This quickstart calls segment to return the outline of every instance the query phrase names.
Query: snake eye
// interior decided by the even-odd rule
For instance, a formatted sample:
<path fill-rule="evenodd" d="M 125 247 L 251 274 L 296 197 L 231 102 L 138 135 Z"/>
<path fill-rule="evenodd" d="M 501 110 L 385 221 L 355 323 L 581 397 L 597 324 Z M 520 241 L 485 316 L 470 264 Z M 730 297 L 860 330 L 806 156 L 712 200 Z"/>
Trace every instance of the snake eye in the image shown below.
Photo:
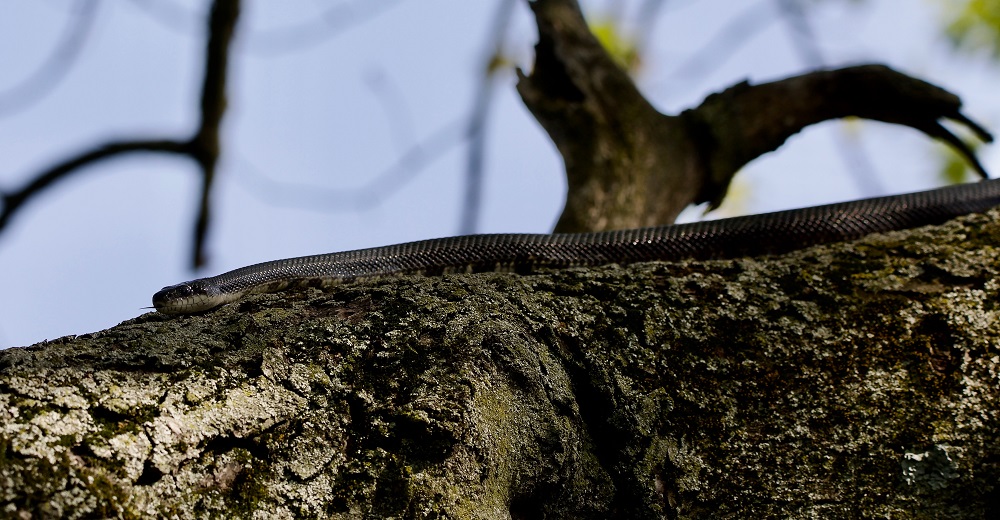
<path fill-rule="evenodd" d="M 153 295 L 152 302 L 154 307 L 162 312 L 164 308 L 170 302 L 175 301 L 179 298 L 187 298 L 193 295 L 193 291 L 190 285 L 185 283 L 164 287 Z"/>
<path fill-rule="evenodd" d="M 213 299 L 219 292 L 218 288 L 217 288 L 201 279 L 165 287 L 153 295 L 152 301 L 155 309 L 159 312 L 169 314 L 198 312 L 210 309 L 218 305 Z"/>

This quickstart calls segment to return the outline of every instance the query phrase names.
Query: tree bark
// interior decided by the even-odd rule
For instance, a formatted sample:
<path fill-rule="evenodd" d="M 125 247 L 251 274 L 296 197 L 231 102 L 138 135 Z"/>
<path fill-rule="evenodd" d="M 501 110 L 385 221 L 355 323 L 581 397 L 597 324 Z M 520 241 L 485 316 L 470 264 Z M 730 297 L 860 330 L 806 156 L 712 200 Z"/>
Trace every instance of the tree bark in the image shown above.
<path fill-rule="evenodd" d="M 101 332 L 0 352 L 0 511 L 12 517 L 53 518 L 114 517 L 358 518 L 676 518 L 813 517 L 978 518 L 997 511 L 1000 476 L 1000 318 L 1000 266 L 995 261 L 1000 235 L 1000 212 L 963 218 L 940 227 L 872 236 L 861 241 L 812 248 L 780 257 L 562 270 L 530 276 L 492 274 L 402 278 L 254 297 L 203 315 L 171 318 L 151 313 Z"/>
<path fill-rule="evenodd" d="M 589 29 L 576 0 L 538 0 L 528 3 L 535 15 L 539 36 L 535 49 L 535 65 L 529 76 L 519 72 L 518 92 L 527 107 L 550 136 L 564 160 L 568 187 L 566 206 L 556 226 L 555 232 L 580 232 L 668 225 L 687 205 L 707 202 L 712 209 L 720 204 L 734 175 L 747 163 L 781 146 L 788 138 L 814 123 L 853 116 L 907 126 L 943 141 L 961 154 L 979 175 L 987 175 L 970 147 L 939 123 L 949 118 L 989 143 L 993 136 L 961 113 L 961 99 L 946 90 L 878 64 L 814 72 L 753 86 L 745 81 L 707 98 L 702 104 L 677 115 L 661 114 L 645 99 L 626 72 L 609 55 Z"/>

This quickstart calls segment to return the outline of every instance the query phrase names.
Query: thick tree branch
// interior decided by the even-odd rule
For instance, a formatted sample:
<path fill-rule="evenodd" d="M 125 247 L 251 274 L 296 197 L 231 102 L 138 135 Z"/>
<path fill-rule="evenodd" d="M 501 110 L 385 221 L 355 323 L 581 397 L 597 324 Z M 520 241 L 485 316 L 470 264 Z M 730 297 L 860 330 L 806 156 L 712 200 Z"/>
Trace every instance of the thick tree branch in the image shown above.
<path fill-rule="evenodd" d="M 695 145 L 681 125 L 667 120 L 646 101 L 628 76 L 606 52 L 590 31 L 575 1 L 569 0 L 539 0 L 529 4 L 535 14 L 539 35 L 535 51 L 535 65 L 529 77 L 519 72 L 518 90 L 525 104 L 553 139 L 565 162 L 569 194 L 564 211 L 556 227 L 558 232 L 572 232 L 637 227 L 672 221 L 680 210 L 696 198 L 702 183 L 697 158 L 684 153 Z M 663 175 L 663 164 L 670 164 L 675 175 Z"/>
<path fill-rule="evenodd" d="M 854 116 L 913 127 L 954 147 L 981 175 L 986 173 L 969 147 L 938 122 L 947 118 L 966 126 L 985 142 L 992 139 L 989 133 L 960 113 L 960 98 L 940 88 L 876 64 L 819 72 L 756 86 L 743 83 L 707 98 L 702 105 L 676 116 L 661 115 L 642 96 L 626 73 L 616 64 L 590 32 L 575 0 L 538 0 L 531 3 L 539 31 L 534 68 L 530 75 L 521 74 L 518 89 L 525 103 L 553 139 L 564 160 L 569 188 L 567 204 L 555 230 L 565 233 L 669 224 L 690 203 L 710 202 L 714 206 L 722 200 L 733 175 L 749 161 L 780 146 L 790 136 L 809 125 L 831 119 Z"/>
<path fill-rule="evenodd" d="M 865 65 L 836 70 L 820 71 L 760 85 L 740 84 L 707 98 L 700 106 L 684 115 L 695 122 L 707 133 L 698 143 L 702 155 L 707 158 L 707 183 L 697 202 L 708 201 L 715 205 L 720 202 L 733 175 L 748 162 L 779 147 L 786 139 L 810 125 L 828 120 L 853 116 L 911 127 L 947 143 L 966 159 L 979 174 L 986 178 L 986 172 L 970 148 L 941 124 L 940 119 L 949 119 L 965 126 L 984 142 L 993 141 L 990 133 L 960 112 L 961 100 L 953 94 L 931 84 L 908 76 L 881 65 Z"/>
<path fill-rule="evenodd" d="M 935 227 L 899 232 L 767 258 L 649 264 L 555 271 L 531 276 L 495 273 L 431 278 L 407 277 L 249 297 L 206 314 L 168 318 L 152 313 L 105 331 L 0 352 L 0 510 L 15 518 L 231 518 L 272 517 L 415 518 L 995 518 L 1000 462 L 1000 324 L 995 303 L 1000 297 L 1000 267 L 995 260 L 1000 211 Z"/>

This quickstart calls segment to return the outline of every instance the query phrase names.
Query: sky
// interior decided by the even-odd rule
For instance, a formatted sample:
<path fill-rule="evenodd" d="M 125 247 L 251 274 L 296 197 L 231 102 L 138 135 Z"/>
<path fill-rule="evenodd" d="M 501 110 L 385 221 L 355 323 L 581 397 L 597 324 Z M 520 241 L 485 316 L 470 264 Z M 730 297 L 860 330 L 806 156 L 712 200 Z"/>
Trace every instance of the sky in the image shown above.
<path fill-rule="evenodd" d="M 418 144 L 434 149 L 441 136 L 452 136 L 471 109 L 485 58 L 496 0 L 377 0 L 277 2 L 246 0 L 231 64 L 231 83 L 205 268 L 194 272 L 189 261 L 199 172 L 187 160 L 162 155 L 133 155 L 96 164 L 58 184 L 24 208 L 0 235 L 0 349 L 97 331 L 147 312 L 151 295 L 161 287 L 269 260 L 458 234 L 467 150 L 458 138 L 419 170 L 392 170 Z M 67 156 L 112 138 L 184 137 L 196 126 L 205 2 L 192 0 L 93 0 L 96 12 L 87 35 L 72 46 L 78 57 L 57 80 L 30 81 L 70 28 L 84 0 L 3 2 L 0 17 L 0 192 L 15 190 L 41 170 Z M 805 72 L 817 65 L 769 0 L 665 0 L 636 79 L 641 89 L 663 113 L 676 113 L 739 81 L 762 82 Z M 733 199 L 721 214 L 756 213 L 935 187 L 942 156 L 938 146 L 914 130 L 871 122 L 828 122 L 806 130 L 777 151 L 753 162 L 737 176 Z M 828 1 L 807 12 L 821 58 L 827 67 L 877 61 L 951 90 L 963 98 L 968 116 L 1000 132 L 1000 71 L 987 58 L 953 54 L 941 32 L 940 0 Z M 518 99 L 512 70 L 502 73 L 490 111 L 484 194 L 476 232 L 550 232 L 566 198 L 561 160 L 549 140 Z M 535 32 L 525 1 L 518 2 L 506 38 L 506 52 L 520 67 L 530 68 Z M 630 28 L 638 1 L 583 1 L 587 16 L 617 16 Z M 360 209 L 356 191 L 393 171 L 406 178 Z M 980 155 L 988 170 L 1000 172 L 1000 151 L 984 146 Z M 869 171 L 873 182 L 859 182 L 852 172 Z M 702 217 L 697 207 L 682 217 L 687 220 Z M 272 180 L 299 188 L 276 188 Z"/>

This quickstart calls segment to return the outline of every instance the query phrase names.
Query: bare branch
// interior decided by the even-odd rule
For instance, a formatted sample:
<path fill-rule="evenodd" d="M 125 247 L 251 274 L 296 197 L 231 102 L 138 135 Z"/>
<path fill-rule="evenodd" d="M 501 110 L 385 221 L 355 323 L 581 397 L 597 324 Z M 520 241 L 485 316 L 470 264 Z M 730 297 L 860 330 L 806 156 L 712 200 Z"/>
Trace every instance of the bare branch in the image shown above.
<path fill-rule="evenodd" d="M 564 160 L 569 194 L 564 210 L 556 226 L 556 232 L 565 233 L 639 227 L 668 223 L 698 195 L 702 182 L 697 157 L 692 157 L 693 139 L 681 124 L 663 117 L 642 95 L 630 77 L 607 52 L 590 30 L 575 0 L 538 0 L 531 3 L 539 36 L 535 49 L 535 63 L 530 75 L 519 72 L 518 91 L 524 103 L 552 139 Z"/>
<path fill-rule="evenodd" d="M 201 105 L 201 120 L 198 130 L 191 141 L 193 157 L 203 169 L 202 186 L 198 215 L 195 223 L 192 265 L 196 268 L 204 264 L 206 260 L 204 250 L 207 231 L 210 221 L 210 198 L 219 152 L 219 131 L 222 117 L 226 108 L 226 99 L 225 95 L 229 54 L 230 46 L 240 11 L 240 0 L 216 0 L 213 5 L 208 24 L 208 39 L 206 50 L 205 72 L 202 86 Z"/>
<path fill-rule="evenodd" d="M 175 2 L 168 0 L 131 0 L 133 4 L 162 25 L 176 32 L 186 34 L 191 34 L 196 27 L 199 16 L 191 10 L 186 9 L 182 7 Z"/>
<path fill-rule="evenodd" d="M 136 140 L 134 141 L 112 141 L 66 159 L 49 168 L 41 173 L 21 189 L 14 192 L 0 195 L 4 205 L 0 213 L 0 231 L 2 231 L 11 219 L 23 205 L 51 185 L 77 171 L 96 162 L 121 155 L 139 152 L 157 152 L 190 155 L 190 144 L 173 140 Z"/>
<path fill-rule="evenodd" d="M 888 192 L 881 183 L 873 163 L 865 150 L 856 139 L 851 139 L 843 132 L 834 132 L 833 137 L 834 145 L 845 167 L 846 174 L 851 178 L 864 196 L 871 197 Z M 826 66 L 826 61 L 802 5 L 794 0 L 775 0 L 778 9 L 789 30 L 792 41 L 792 49 L 798 52 L 804 64 L 813 69 L 818 69 Z"/>
<path fill-rule="evenodd" d="M 401 153 L 413 143 L 415 134 L 411 113 L 402 92 L 396 83 L 387 78 L 381 70 L 371 70 L 365 76 L 365 81 L 379 102 L 388 120 L 393 140 Z"/>
<path fill-rule="evenodd" d="M 714 68 L 722 65 L 729 56 L 734 53 L 750 38 L 774 22 L 774 12 L 764 3 L 755 3 L 746 8 L 742 13 L 734 18 L 707 43 L 700 49 L 690 54 L 686 60 L 672 71 L 666 74 L 667 78 L 677 81 L 694 82 L 713 72 Z"/>
<path fill-rule="evenodd" d="M 635 32 L 636 46 L 640 53 L 644 53 L 654 31 L 655 24 L 659 17 L 660 11 L 664 4 L 664 0 L 643 0 L 639 8 L 636 18 L 636 28 Z"/>
<path fill-rule="evenodd" d="M 356 0 L 348 4 L 338 4 L 306 22 L 288 27 L 250 34 L 247 39 L 246 47 L 250 52 L 266 55 L 281 54 L 320 44 L 343 32 L 370 20 L 397 4 L 401 0 Z"/>
<path fill-rule="evenodd" d="M 73 19 L 64 32 L 62 39 L 45 62 L 33 73 L 20 83 L 0 94 L 0 116 L 8 116 L 27 109 L 42 99 L 57 87 L 76 61 L 91 30 L 97 12 L 98 0 L 85 0 L 74 7 Z"/>
<path fill-rule="evenodd" d="M 415 145 L 402 155 L 396 165 L 363 186 L 355 189 L 341 189 L 277 181 L 261 173 L 247 163 L 244 178 L 257 196 L 270 203 L 300 207 L 307 206 L 324 210 L 363 210 L 374 206 L 402 186 L 433 160 L 463 140 L 468 140 L 466 179 L 466 193 L 464 198 L 459 233 L 468 234 L 475 232 L 482 195 L 482 181 L 489 107 L 494 95 L 497 72 L 501 68 L 504 38 L 513 13 L 514 0 L 500 0 L 488 40 L 489 46 L 480 82 L 466 123 L 449 125 L 434 134 L 423 143 Z M 384 104 L 396 99 L 386 97 L 387 92 L 381 90 Z M 373 78 L 368 81 L 375 88 L 383 85 Z"/>
<path fill-rule="evenodd" d="M 721 201 L 734 174 L 748 162 L 781 146 L 788 137 L 817 122 L 853 116 L 908 126 L 949 143 L 982 174 L 986 174 L 970 149 L 938 122 L 943 119 L 970 122 L 961 112 L 961 99 L 943 89 L 882 66 L 873 65 L 818 72 L 754 86 L 744 82 L 705 99 L 701 105 L 672 117 L 660 113 L 640 94 L 624 70 L 617 66 L 589 29 L 575 0 L 536 0 L 529 4 L 534 12 L 539 35 L 531 76 L 521 74 L 517 89 L 526 105 L 550 136 L 564 159 L 570 196 L 556 227 L 557 232 L 595 231 L 669 224 L 690 203 L 708 202 L 714 206 Z M 968 126 L 985 141 L 992 139 L 986 131 L 974 123 Z"/>
<path fill-rule="evenodd" d="M 210 221 L 209 202 L 219 154 L 219 129 L 226 106 L 225 93 L 229 48 L 238 18 L 240 0 L 216 0 L 213 5 L 208 25 L 208 42 L 206 48 L 205 70 L 200 107 L 200 124 L 193 136 L 187 139 L 176 139 L 113 141 L 67 159 L 37 175 L 24 187 L 16 192 L 2 194 L 3 208 L 0 214 L 0 232 L 14 215 L 28 201 L 54 183 L 83 168 L 98 161 L 129 153 L 140 152 L 158 152 L 184 155 L 194 160 L 202 170 L 202 187 L 199 209 L 194 232 L 194 266 L 203 265 L 205 236 Z"/>
<path fill-rule="evenodd" d="M 816 35 L 809 23 L 802 6 L 795 0 L 775 0 L 779 12 L 786 23 L 793 41 L 793 48 L 808 66 L 820 67 L 826 64 L 822 51 L 818 45 Z"/>
<path fill-rule="evenodd" d="M 308 184 L 292 183 L 276 180 L 265 175 L 251 165 L 249 161 L 244 161 L 241 179 L 257 198 L 274 205 L 314 209 L 324 211 L 356 211 L 370 209 L 401 188 L 436 159 L 462 142 L 468 134 L 467 121 L 457 120 L 445 126 L 420 143 L 414 145 L 398 159 L 394 165 L 361 187 L 352 189 L 332 188 Z"/>
<path fill-rule="evenodd" d="M 823 70 L 774 82 L 751 86 L 745 82 L 708 97 L 699 107 L 685 113 L 690 124 L 709 124 L 711 135 L 699 142 L 709 145 L 701 154 L 707 158 L 709 173 L 699 201 L 709 201 L 714 207 L 720 201 L 733 174 L 749 161 L 777 148 L 788 138 L 808 126 L 822 121 L 852 116 L 911 127 L 931 137 L 943 140 L 969 161 L 972 168 L 984 178 L 988 175 L 969 146 L 956 137 L 939 122 L 948 119 L 965 125 L 986 143 L 992 141 L 991 134 L 961 113 L 961 100 L 953 94 L 932 84 L 913 78 L 881 65 L 865 65 L 833 70 Z"/>
<path fill-rule="evenodd" d="M 459 234 L 471 234 L 477 232 L 483 187 L 483 176 L 486 142 L 486 129 L 488 122 L 489 110 L 494 94 L 498 71 L 503 69 L 497 64 L 501 64 L 505 37 L 513 14 L 514 0 L 500 0 L 488 41 L 490 42 L 485 65 L 469 117 L 468 136 L 469 142 L 466 173 L 466 189 L 461 216 L 459 222 Z"/>

